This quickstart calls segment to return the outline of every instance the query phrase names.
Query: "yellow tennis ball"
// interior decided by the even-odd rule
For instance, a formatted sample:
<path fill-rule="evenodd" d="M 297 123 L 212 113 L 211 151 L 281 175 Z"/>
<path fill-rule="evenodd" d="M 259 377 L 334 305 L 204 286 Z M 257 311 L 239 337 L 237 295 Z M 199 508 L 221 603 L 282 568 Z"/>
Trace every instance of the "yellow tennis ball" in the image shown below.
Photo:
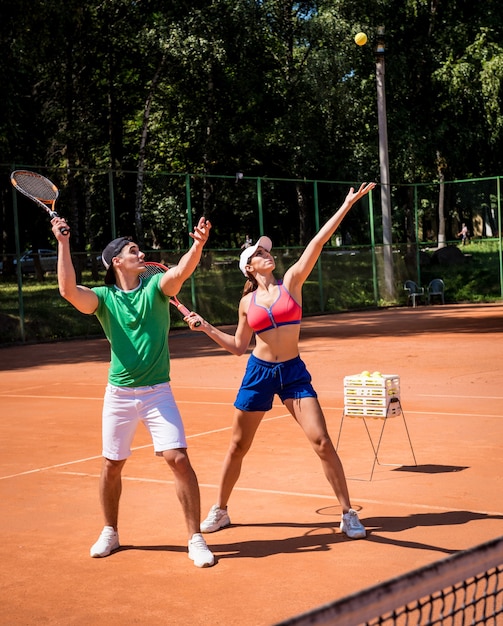
<path fill-rule="evenodd" d="M 367 36 L 364 32 L 360 32 L 355 35 L 354 40 L 357 45 L 362 46 L 366 44 L 367 40 Z"/>

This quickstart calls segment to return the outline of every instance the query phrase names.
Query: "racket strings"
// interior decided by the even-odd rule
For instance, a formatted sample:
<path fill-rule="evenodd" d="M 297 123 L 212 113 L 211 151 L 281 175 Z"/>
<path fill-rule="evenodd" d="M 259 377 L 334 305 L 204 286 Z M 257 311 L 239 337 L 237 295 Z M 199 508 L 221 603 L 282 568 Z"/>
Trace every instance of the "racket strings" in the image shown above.
<path fill-rule="evenodd" d="M 166 270 L 161 267 L 153 265 L 145 264 L 145 271 L 141 273 L 140 277 L 149 278 L 157 274 L 164 273 L 165 273 Z"/>
<path fill-rule="evenodd" d="M 57 190 L 48 180 L 25 173 L 17 173 L 14 178 L 16 185 L 20 190 L 44 202 L 50 202 L 56 200 L 58 196 Z"/>

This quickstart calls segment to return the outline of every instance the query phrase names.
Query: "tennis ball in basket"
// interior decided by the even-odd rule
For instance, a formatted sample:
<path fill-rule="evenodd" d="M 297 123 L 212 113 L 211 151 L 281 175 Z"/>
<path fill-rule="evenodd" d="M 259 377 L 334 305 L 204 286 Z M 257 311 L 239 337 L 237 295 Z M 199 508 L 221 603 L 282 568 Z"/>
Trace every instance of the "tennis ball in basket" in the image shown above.
<path fill-rule="evenodd" d="M 375 371 L 372 373 L 372 377 L 381 377 L 382 375 L 379 371 Z"/>
<path fill-rule="evenodd" d="M 368 371 L 363 371 L 361 374 L 362 377 L 368 377 L 370 376 L 370 372 Z"/>
<path fill-rule="evenodd" d="M 355 35 L 354 40 L 357 45 L 362 46 L 366 44 L 367 40 L 367 36 L 364 32 L 360 32 Z"/>

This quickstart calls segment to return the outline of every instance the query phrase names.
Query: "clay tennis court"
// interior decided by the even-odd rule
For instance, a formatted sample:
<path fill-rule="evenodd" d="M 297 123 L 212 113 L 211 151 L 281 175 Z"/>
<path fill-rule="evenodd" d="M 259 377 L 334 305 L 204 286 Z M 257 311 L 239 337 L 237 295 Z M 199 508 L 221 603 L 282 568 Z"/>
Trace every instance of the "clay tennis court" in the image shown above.
<path fill-rule="evenodd" d="M 1 588 L 2 624 L 88 625 L 92 624 L 269 625 L 503 534 L 503 364 L 503 304 L 428 306 L 348 313 L 305 319 L 300 350 L 310 370 L 334 441 L 338 438 L 343 410 L 343 376 L 374 370 L 400 376 L 403 416 L 387 419 L 378 460 L 372 479 L 373 451 L 361 418 L 344 418 L 339 448 L 354 505 L 368 530 L 368 539 L 353 541 L 339 533 L 340 509 L 302 432 L 278 401 L 262 423 L 230 502 L 231 528 L 205 536 L 218 561 L 212 569 L 196 569 L 187 556 L 186 531 L 166 462 L 154 456 L 146 430 L 138 429 L 134 452 L 125 467 L 120 517 L 121 549 L 106 559 L 90 559 L 89 549 L 103 527 L 98 498 L 101 406 L 108 365 L 108 345 L 104 339 L 4 348 L 0 350 L 1 446 L 0 469 Z M 203 516 L 215 501 L 222 460 L 229 441 L 234 398 L 247 360 L 227 354 L 202 334 L 176 330 L 171 335 L 172 385 L 187 428 L 190 456 L 200 482 Z M 371 436 L 379 435 L 383 420 L 370 420 Z"/>

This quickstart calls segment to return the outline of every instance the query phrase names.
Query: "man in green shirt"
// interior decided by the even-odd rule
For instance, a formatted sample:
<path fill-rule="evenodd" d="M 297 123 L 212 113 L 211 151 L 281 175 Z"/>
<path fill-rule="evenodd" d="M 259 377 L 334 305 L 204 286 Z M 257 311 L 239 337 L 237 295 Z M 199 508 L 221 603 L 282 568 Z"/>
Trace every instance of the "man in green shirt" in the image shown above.
<path fill-rule="evenodd" d="M 105 285 L 91 289 L 77 284 L 70 249 L 70 234 L 61 234 L 61 228 L 69 225 L 61 218 L 57 217 L 52 220 L 53 233 L 58 241 L 58 282 L 61 295 L 83 314 L 96 314 L 111 346 L 111 358 L 102 416 L 103 462 L 100 480 L 100 497 L 105 525 L 97 541 L 90 550 L 91 557 L 104 557 L 119 548 L 118 511 L 122 484 L 121 473 L 127 458 L 131 453 L 131 444 L 138 424 L 141 420 L 150 432 L 153 441 L 155 454 L 163 457 L 173 472 L 176 492 L 183 510 L 188 531 L 188 554 L 198 568 L 214 565 L 214 558 L 200 532 L 200 496 L 197 478 L 189 460 L 183 423 L 170 386 L 170 365 L 168 339 L 170 322 L 169 297 L 178 294 L 183 284 L 196 269 L 211 228 L 211 223 L 201 218 L 191 234 L 194 243 L 169 272 L 142 279 L 145 256 L 136 243 L 125 237 L 115 239 L 103 250 L 102 259 L 106 269 Z"/>

